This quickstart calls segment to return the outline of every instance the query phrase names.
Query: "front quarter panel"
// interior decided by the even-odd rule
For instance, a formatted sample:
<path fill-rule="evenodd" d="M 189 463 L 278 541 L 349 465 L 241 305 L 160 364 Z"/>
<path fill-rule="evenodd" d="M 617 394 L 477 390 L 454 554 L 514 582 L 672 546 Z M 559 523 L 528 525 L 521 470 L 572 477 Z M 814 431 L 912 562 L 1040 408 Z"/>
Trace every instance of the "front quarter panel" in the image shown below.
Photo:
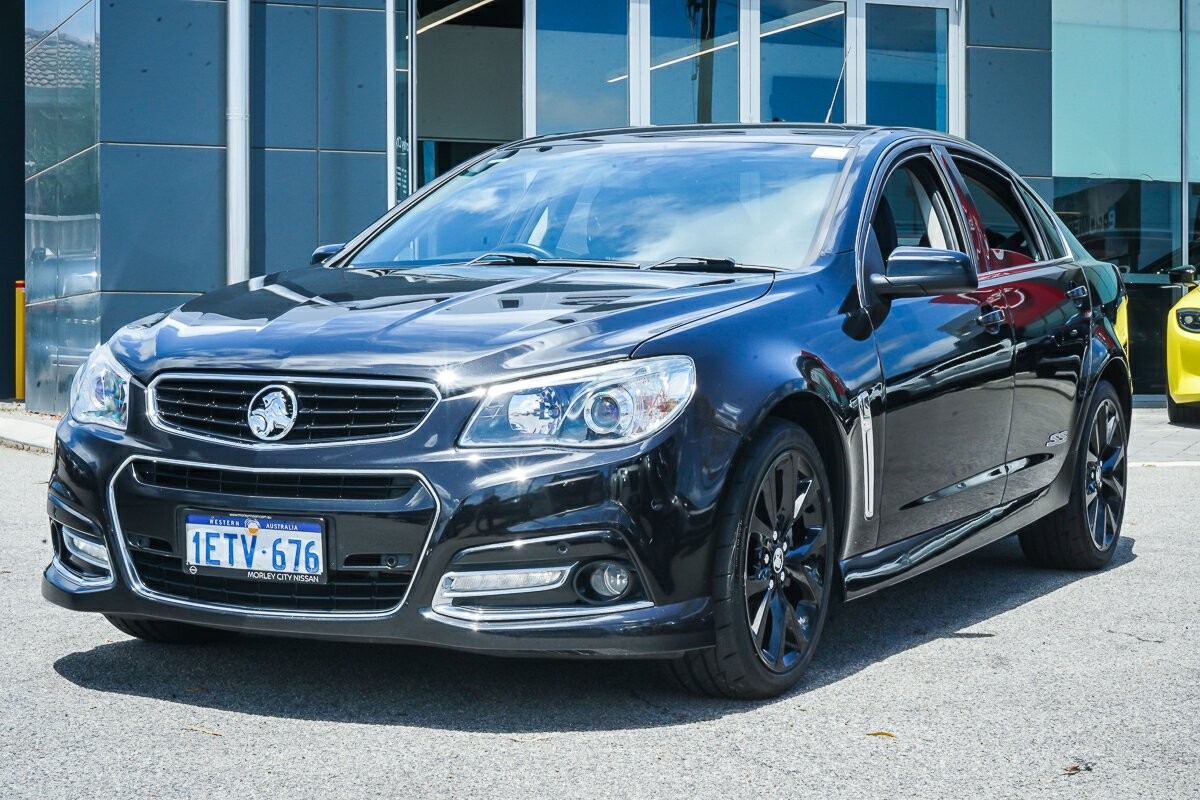
<path fill-rule="evenodd" d="M 875 518 L 865 516 L 864 492 L 869 483 L 862 472 L 861 420 L 857 407 L 858 397 L 866 395 L 878 414 L 879 363 L 870 322 L 858 304 L 853 279 L 854 264 L 851 254 L 843 254 L 812 270 L 780 275 L 767 295 L 748 306 L 683 327 L 645 343 L 635 352 L 637 357 L 686 352 L 696 361 L 698 384 L 695 413 L 737 436 L 742 448 L 766 418 L 774 413 L 806 426 L 832 425 L 840 452 L 826 453 L 826 469 L 842 469 L 843 554 L 859 553 L 874 547 L 878 532 Z M 736 457 L 718 466 L 708 485 L 712 490 L 695 500 L 715 507 L 723 498 L 721 490 L 738 461 Z M 814 398 L 829 411 L 821 418 L 812 418 L 814 405 L 797 406 L 798 397 Z M 882 435 L 881 424 L 875 423 L 872 448 Z M 809 410 L 798 419 L 792 410 L 799 406 Z"/>

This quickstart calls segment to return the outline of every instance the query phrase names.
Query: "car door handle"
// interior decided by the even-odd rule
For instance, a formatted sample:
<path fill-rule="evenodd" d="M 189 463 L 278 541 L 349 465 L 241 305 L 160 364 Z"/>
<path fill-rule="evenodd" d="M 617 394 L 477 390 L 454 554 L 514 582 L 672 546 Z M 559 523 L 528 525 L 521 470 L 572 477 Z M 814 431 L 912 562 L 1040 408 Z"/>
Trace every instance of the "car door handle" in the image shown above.
<path fill-rule="evenodd" d="M 997 328 L 1005 322 L 1005 316 L 1003 310 L 998 309 L 994 309 L 980 315 L 977 319 L 978 324 L 986 328 Z"/>
<path fill-rule="evenodd" d="M 1066 296 L 1072 300 L 1079 301 L 1086 299 L 1089 295 L 1089 291 L 1086 285 L 1079 285 L 1072 288 L 1066 292 Z"/>

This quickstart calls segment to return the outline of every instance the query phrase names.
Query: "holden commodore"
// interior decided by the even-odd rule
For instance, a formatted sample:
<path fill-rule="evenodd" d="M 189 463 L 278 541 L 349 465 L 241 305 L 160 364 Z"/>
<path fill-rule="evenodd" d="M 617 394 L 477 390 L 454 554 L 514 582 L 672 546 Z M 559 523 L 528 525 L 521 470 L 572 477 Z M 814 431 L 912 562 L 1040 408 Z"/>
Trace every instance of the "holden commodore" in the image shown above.
<path fill-rule="evenodd" d="M 318 249 L 310 266 L 222 288 L 121 329 L 79 369 L 58 435 L 48 503 L 53 550 L 42 593 L 59 606 L 102 613 L 123 632 L 158 643 L 210 640 L 234 632 L 428 644 L 494 653 L 663 658 L 687 688 L 724 697 L 768 697 L 792 688 L 813 659 L 832 601 L 865 597 L 1012 533 L 1034 564 L 1071 569 L 1103 568 L 1116 550 L 1123 515 L 1131 392 L 1127 359 L 1113 327 L 1125 290 L 1115 268 L 1091 259 L 1040 198 L 1006 166 L 966 141 L 919 130 L 769 125 L 623 130 L 536 138 L 492 150 L 412 196 L 350 242 Z"/>

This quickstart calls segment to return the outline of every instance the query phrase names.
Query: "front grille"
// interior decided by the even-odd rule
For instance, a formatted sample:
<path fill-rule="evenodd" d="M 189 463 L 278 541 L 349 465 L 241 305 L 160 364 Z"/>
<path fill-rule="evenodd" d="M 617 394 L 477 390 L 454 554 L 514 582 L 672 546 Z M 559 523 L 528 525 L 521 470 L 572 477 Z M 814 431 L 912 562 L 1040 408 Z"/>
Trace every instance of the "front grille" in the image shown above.
<path fill-rule="evenodd" d="M 418 479 L 411 475 L 268 472 L 252 472 L 147 461 L 134 463 L 135 478 L 142 484 L 159 488 L 254 497 L 356 500 L 386 500 L 404 497 L 411 491 Z"/>
<path fill-rule="evenodd" d="M 222 376 L 218 377 L 182 376 L 174 375 L 157 379 L 153 385 L 153 404 L 160 423 L 171 428 L 220 439 L 262 444 L 252 433 L 247 418 L 248 406 L 262 388 L 276 384 L 288 385 L 296 394 L 296 421 L 291 430 L 277 442 L 287 444 L 330 442 L 398 436 L 412 432 L 422 423 L 436 404 L 438 396 L 431 386 L 413 383 L 330 380 L 315 378 L 286 378 Z"/>
<path fill-rule="evenodd" d="M 403 599 L 412 578 L 409 572 L 332 571 L 326 584 L 297 584 L 251 581 L 205 575 L 192 575 L 184 571 L 180 556 L 131 548 L 130 555 L 139 578 L 144 585 L 155 592 L 201 603 L 257 609 L 306 612 L 360 612 L 383 611 L 397 606 Z"/>

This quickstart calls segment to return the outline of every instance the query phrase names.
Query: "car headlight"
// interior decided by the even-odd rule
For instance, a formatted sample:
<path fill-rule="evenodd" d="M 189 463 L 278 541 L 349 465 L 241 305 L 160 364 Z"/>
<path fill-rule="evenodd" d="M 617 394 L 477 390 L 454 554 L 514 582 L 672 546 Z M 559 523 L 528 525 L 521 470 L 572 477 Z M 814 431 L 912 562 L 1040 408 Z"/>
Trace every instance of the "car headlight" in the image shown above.
<path fill-rule="evenodd" d="M 119 430 L 126 430 L 128 414 L 128 392 L 130 373 L 115 360 L 107 344 L 96 347 L 76 373 L 72 383 L 70 398 L 70 413 L 73 419 L 80 423 L 101 425 Z"/>
<path fill-rule="evenodd" d="M 626 444 L 648 437 L 676 419 L 692 396 L 695 386 L 695 368 L 691 359 L 683 356 L 667 356 L 632 361 L 492 386 L 468 424 L 461 441 L 464 446 L 520 446 L 524 445 L 607 446 Z"/>
<path fill-rule="evenodd" d="M 1194 333 L 1200 333 L 1200 309 L 1179 309 L 1177 312 L 1177 321 L 1179 326 L 1186 331 Z"/>

